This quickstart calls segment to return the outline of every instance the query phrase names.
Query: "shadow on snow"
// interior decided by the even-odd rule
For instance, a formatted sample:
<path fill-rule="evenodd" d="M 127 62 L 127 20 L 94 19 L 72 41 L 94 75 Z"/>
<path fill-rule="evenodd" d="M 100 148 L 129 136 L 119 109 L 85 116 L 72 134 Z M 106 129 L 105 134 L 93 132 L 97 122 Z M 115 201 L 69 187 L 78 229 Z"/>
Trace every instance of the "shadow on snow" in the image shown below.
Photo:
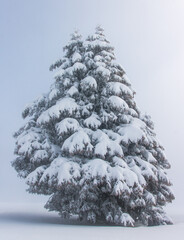
<path fill-rule="evenodd" d="M 80 221 L 74 218 L 72 219 L 63 219 L 60 217 L 56 215 L 48 215 L 40 213 L 29 213 L 15 212 L 11 213 L 9 212 L 7 213 L 0 213 L 0 224 L 3 223 L 15 223 L 34 224 L 45 224 L 64 225 L 78 225 L 85 226 L 83 225 L 90 226 L 117 226 L 117 225 L 102 223 L 90 224 L 86 222 L 82 221 Z M 173 220 L 174 224 L 179 224 L 184 223 L 184 214 L 172 214 L 170 215 Z"/>
<path fill-rule="evenodd" d="M 85 226 L 83 225 L 90 226 L 118 226 L 116 225 L 103 223 L 89 224 L 88 222 L 80 221 L 74 218 L 72 219 L 63 219 L 59 216 L 49 215 L 38 213 L 28 213 L 16 212 L 11 213 L 9 212 L 7 213 L 0 213 L 0 224 L 3 223 L 15 223 L 34 224 L 45 224 L 64 225 L 78 225 Z"/>

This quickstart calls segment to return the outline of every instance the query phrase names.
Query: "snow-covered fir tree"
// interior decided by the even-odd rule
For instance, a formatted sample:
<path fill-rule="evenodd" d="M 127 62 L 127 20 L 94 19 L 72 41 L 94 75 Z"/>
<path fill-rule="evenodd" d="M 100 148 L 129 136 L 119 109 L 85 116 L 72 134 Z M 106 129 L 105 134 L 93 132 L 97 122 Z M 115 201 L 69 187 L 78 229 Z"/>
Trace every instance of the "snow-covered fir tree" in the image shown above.
<path fill-rule="evenodd" d="M 17 157 L 12 164 L 19 176 L 25 178 L 29 187 L 28 192 L 33 193 L 51 195 L 45 207 L 51 211 L 57 211 L 63 217 L 69 217 L 75 214 L 82 220 L 86 220 L 94 223 L 99 221 L 126 226 L 134 226 L 138 224 L 150 225 L 171 224 L 172 222 L 166 215 L 162 208 L 167 202 L 171 202 L 174 198 L 173 194 L 170 189 L 170 182 L 165 171 L 170 166 L 164 154 L 164 150 L 156 138 L 152 121 L 149 116 L 141 114 L 135 103 L 134 92 L 124 70 L 115 60 L 114 50 L 105 36 L 101 27 L 97 27 L 95 34 L 83 41 L 80 35 L 76 32 L 72 35 L 71 40 L 64 48 L 65 55 L 49 68 L 55 71 L 54 76 L 55 80 L 48 93 L 43 95 L 25 108 L 22 115 L 27 119 L 26 124 L 15 133 L 16 143 L 15 153 Z"/>

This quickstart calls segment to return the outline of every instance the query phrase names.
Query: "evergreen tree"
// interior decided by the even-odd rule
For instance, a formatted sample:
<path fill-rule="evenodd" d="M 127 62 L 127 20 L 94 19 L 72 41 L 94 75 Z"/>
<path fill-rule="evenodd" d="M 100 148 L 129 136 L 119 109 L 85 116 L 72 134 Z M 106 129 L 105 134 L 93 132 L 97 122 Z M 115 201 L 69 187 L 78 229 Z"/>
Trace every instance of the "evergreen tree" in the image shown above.
<path fill-rule="evenodd" d="M 172 222 L 166 215 L 162 208 L 167 202 L 171 202 L 174 197 L 169 187 L 171 184 L 164 170 L 170 167 L 162 148 L 155 136 L 153 124 L 149 116 L 141 114 L 135 103 L 134 92 L 124 70 L 115 60 L 114 50 L 105 36 L 101 27 L 97 27 L 94 35 L 90 36 L 83 42 L 80 35 L 76 32 L 72 35 L 71 40 L 64 49 L 65 53 L 64 57 L 51 66 L 49 70 L 55 70 L 55 81 L 48 94 L 42 96 L 26 107 L 23 113 L 23 117 L 28 119 L 27 123 L 15 134 L 16 142 L 15 152 L 17 156 L 12 164 L 20 176 L 26 179 L 29 193 L 47 194 L 51 196 L 45 206 L 49 211 L 57 211 L 63 217 L 69 217 L 76 213 L 81 220 L 86 220 L 94 223 L 100 221 L 127 226 L 134 226 L 138 223 L 149 225 L 171 224 Z"/>

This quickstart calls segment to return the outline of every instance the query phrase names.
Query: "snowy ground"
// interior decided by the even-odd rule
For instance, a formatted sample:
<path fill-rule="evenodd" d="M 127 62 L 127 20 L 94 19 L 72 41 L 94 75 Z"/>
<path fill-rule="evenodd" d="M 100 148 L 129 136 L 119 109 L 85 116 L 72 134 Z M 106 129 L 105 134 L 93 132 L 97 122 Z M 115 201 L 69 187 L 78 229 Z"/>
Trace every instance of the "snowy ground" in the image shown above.
<path fill-rule="evenodd" d="M 79 225 L 74 223 L 65 222 L 60 219 L 56 213 L 49 213 L 43 208 L 43 204 L 20 204 L 0 203 L 0 240 L 46 240 L 50 239 L 55 240 L 84 240 L 82 239 L 89 240 L 121 240 L 119 239 L 128 240 L 146 240 L 150 239 L 159 240 L 163 239 L 172 240 L 178 240 L 184 238 L 184 213 L 178 212 L 172 209 L 168 210 L 168 211 L 174 222 L 174 225 L 169 226 L 147 227 L 128 228 L 124 227 L 106 226 L 99 226 Z"/>

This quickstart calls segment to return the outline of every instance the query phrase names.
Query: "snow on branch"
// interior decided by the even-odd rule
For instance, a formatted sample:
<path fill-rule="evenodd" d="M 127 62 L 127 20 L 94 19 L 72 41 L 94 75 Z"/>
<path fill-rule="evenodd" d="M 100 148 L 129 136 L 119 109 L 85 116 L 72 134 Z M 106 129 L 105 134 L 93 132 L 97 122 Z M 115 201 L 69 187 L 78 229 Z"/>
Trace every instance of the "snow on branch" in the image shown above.
<path fill-rule="evenodd" d="M 79 128 L 79 123 L 76 119 L 72 118 L 66 118 L 64 119 L 60 122 L 56 124 L 56 128 L 57 132 L 59 135 L 63 135 L 71 132 L 72 133 L 78 130 Z"/>
<path fill-rule="evenodd" d="M 130 95 L 128 96 L 133 97 L 133 93 L 131 89 L 127 86 L 122 83 L 118 82 L 108 82 L 107 86 L 107 90 L 109 94 L 112 94 L 118 96 L 123 96 L 125 94 Z"/>
<path fill-rule="evenodd" d="M 91 155 L 93 151 L 93 145 L 92 145 L 89 137 L 82 129 L 73 134 L 68 138 L 65 140 L 62 146 L 62 151 L 64 152 L 72 155 L 77 154 Z"/>
<path fill-rule="evenodd" d="M 108 101 L 110 105 L 111 108 L 113 109 L 121 112 L 126 110 L 127 112 L 129 109 L 128 104 L 121 98 L 117 96 L 112 96 L 110 97 L 109 97 Z"/>
<path fill-rule="evenodd" d="M 37 121 L 39 123 L 37 124 L 47 123 L 51 120 L 60 118 L 61 114 L 65 112 L 68 116 L 72 116 L 78 109 L 78 106 L 74 99 L 67 97 L 69 98 L 64 98 L 58 101 L 57 101 L 56 105 L 55 105 L 51 107 L 40 115 Z"/>

